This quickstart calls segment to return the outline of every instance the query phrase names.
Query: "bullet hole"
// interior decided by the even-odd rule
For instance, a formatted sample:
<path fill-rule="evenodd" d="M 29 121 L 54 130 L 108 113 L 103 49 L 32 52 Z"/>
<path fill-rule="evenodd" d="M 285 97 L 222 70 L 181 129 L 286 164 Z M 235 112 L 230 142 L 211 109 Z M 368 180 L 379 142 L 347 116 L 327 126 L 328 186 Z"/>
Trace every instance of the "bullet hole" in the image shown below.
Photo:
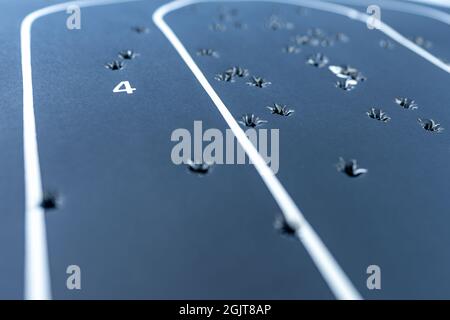
<path fill-rule="evenodd" d="M 247 29 L 247 24 L 244 23 L 240 21 L 237 21 L 233 23 L 233 25 L 235 29 L 242 30 Z"/>
<path fill-rule="evenodd" d="M 283 46 L 282 50 L 284 53 L 291 54 L 297 54 L 301 52 L 301 49 L 293 45 L 288 45 L 284 47 Z"/>
<path fill-rule="evenodd" d="M 249 73 L 248 74 L 248 70 L 238 66 L 232 66 L 234 67 L 229 68 L 222 73 L 215 76 L 215 79 L 219 81 L 232 82 L 234 82 L 236 77 L 241 78 L 247 77 Z"/>
<path fill-rule="evenodd" d="M 345 80 L 340 80 L 335 83 L 335 86 L 345 91 L 350 91 L 354 89 L 358 83 L 356 80 L 350 79 L 343 79 Z"/>
<path fill-rule="evenodd" d="M 231 74 L 227 73 L 223 73 L 221 74 L 217 74 L 215 77 L 215 78 L 217 81 L 230 82 L 235 82 L 235 79 Z"/>
<path fill-rule="evenodd" d="M 247 82 L 248 85 L 253 86 L 259 88 L 264 88 L 272 84 L 271 83 L 271 82 L 266 81 L 264 78 L 255 76 L 252 76 L 252 78 L 250 82 Z"/>
<path fill-rule="evenodd" d="M 329 61 L 328 57 L 321 53 L 316 53 L 316 54 L 309 56 L 306 61 L 307 64 L 316 67 L 321 68 L 327 65 Z"/>
<path fill-rule="evenodd" d="M 231 21 L 237 16 L 238 16 L 239 11 L 235 8 L 230 9 L 224 8 L 222 8 L 220 13 L 219 14 L 219 20 L 222 21 Z"/>
<path fill-rule="evenodd" d="M 144 26 L 135 26 L 131 28 L 133 29 L 132 30 L 137 33 L 140 34 L 145 34 L 149 33 L 149 28 Z"/>
<path fill-rule="evenodd" d="M 320 41 L 318 45 L 322 46 L 323 47 L 329 47 L 333 46 L 334 42 L 334 40 L 330 39 L 324 39 Z"/>
<path fill-rule="evenodd" d="M 307 30 L 306 34 L 311 37 L 315 37 L 322 38 L 326 36 L 326 32 L 322 29 L 318 28 L 311 28 Z"/>
<path fill-rule="evenodd" d="M 339 32 L 335 35 L 335 39 L 340 42 L 345 43 L 346 43 L 350 41 L 349 37 L 346 34 Z"/>
<path fill-rule="evenodd" d="M 222 32 L 227 30 L 227 25 L 232 28 L 241 30 L 246 29 L 247 29 L 247 25 L 241 21 L 237 20 L 238 14 L 238 10 L 236 9 L 224 9 L 226 10 L 222 10 L 219 14 L 218 19 L 221 23 L 215 23 L 210 26 L 210 30 Z"/>
<path fill-rule="evenodd" d="M 273 16 L 271 17 L 270 18 L 268 24 L 267 22 L 267 27 L 272 30 L 278 30 L 282 28 L 282 24 L 281 21 L 278 20 L 278 17 L 274 16 Z"/>
<path fill-rule="evenodd" d="M 120 70 L 124 68 L 125 64 L 121 61 L 116 60 L 110 63 L 105 64 L 105 66 L 107 69 L 114 70 Z"/>
<path fill-rule="evenodd" d="M 265 120 L 261 120 L 260 118 L 253 114 L 247 114 L 243 116 L 239 122 L 241 124 L 248 127 L 254 128 L 268 122 Z"/>
<path fill-rule="evenodd" d="M 56 209 L 59 207 L 60 203 L 59 197 L 57 193 L 48 191 L 46 191 L 45 193 L 44 191 L 43 197 L 40 204 L 41 208 L 48 210 Z"/>
<path fill-rule="evenodd" d="M 395 103 L 405 109 L 413 110 L 418 109 L 418 105 L 416 104 L 414 100 L 407 98 L 395 98 Z"/>
<path fill-rule="evenodd" d="M 366 111 L 367 116 L 370 118 L 383 122 L 387 122 L 391 119 L 385 112 L 380 109 L 375 108 L 371 108 L 367 113 Z"/>
<path fill-rule="evenodd" d="M 275 15 L 272 15 L 267 23 L 267 27 L 272 30 L 275 31 L 283 29 L 287 30 L 291 30 L 294 28 L 294 24 L 292 22 L 288 22 L 284 21 L 279 17 Z"/>
<path fill-rule="evenodd" d="M 347 176 L 352 177 L 357 177 L 361 175 L 365 174 L 369 171 L 368 170 L 363 168 L 359 168 L 356 160 L 352 159 L 348 161 L 347 162 L 344 158 L 340 157 L 339 161 L 336 165 L 336 167 L 338 171 L 346 174 Z"/>
<path fill-rule="evenodd" d="M 197 55 L 200 56 L 204 56 L 218 58 L 219 56 L 219 55 L 215 50 L 211 49 L 201 49 L 197 51 Z"/>
<path fill-rule="evenodd" d="M 307 45 L 313 47 L 329 47 L 333 46 L 337 42 L 342 43 L 346 43 L 349 41 L 349 37 L 343 33 L 339 32 L 335 34 L 329 34 L 323 30 L 318 28 L 313 28 L 307 30 L 306 34 L 297 35 L 292 39 L 295 44 L 304 46 Z"/>
<path fill-rule="evenodd" d="M 357 80 L 355 81 L 362 82 L 366 80 L 366 79 L 359 70 L 353 67 L 346 65 L 339 66 L 335 65 L 331 65 L 328 67 L 331 72 L 339 78 Z"/>
<path fill-rule="evenodd" d="M 420 36 L 416 36 L 411 38 L 410 38 L 415 44 L 423 48 L 424 48 L 428 49 L 432 47 L 432 43 L 424 38 L 425 37 Z"/>
<path fill-rule="evenodd" d="M 211 165 L 205 162 L 195 162 L 191 160 L 188 160 L 187 164 L 188 168 L 189 171 L 196 174 L 201 176 L 205 175 L 209 173 L 211 168 Z"/>
<path fill-rule="evenodd" d="M 450 62 L 445 58 L 439 58 L 440 61 L 449 67 L 450 67 Z"/>
<path fill-rule="evenodd" d="M 445 130 L 444 129 L 439 123 L 437 123 L 432 119 L 424 119 L 418 118 L 418 121 L 421 126 L 424 130 L 436 133 L 440 133 Z"/>
<path fill-rule="evenodd" d="M 232 19 L 226 14 L 228 13 L 220 13 L 218 19 L 218 20 L 223 21 L 228 21 Z"/>
<path fill-rule="evenodd" d="M 295 236 L 298 229 L 298 227 L 290 225 L 287 221 L 284 216 L 280 214 L 275 219 L 274 224 L 274 228 L 281 234 L 285 236 L 291 237 Z"/>
<path fill-rule="evenodd" d="M 283 116 L 288 116 L 292 115 L 295 111 L 293 109 L 289 109 L 286 105 L 282 105 L 280 104 L 274 103 L 273 106 L 268 106 L 266 107 L 270 110 L 272 114 L 275 114 Z"/>
<path fill-rule="evenodd" d="M 136 53 L 132 50 L 125 50 L 121 52 L 117 55 L 122 59 L 127 60 L 131 60 L 137 57 L 139 54 Z"/>
<path fill-rule="evenodd" d="M 308 9 L 303 7 L 300 7 L 296 9 L 296 13 L 301 16 L 305 16 L 309 14 L 309 10 Z"/>
<path fill-rule="evenodd" d="M 227 28 L 225 27 L 227 26 L 221 23 L 213 23 L 209 26 L 210 30 L 211 30 L 215 32 L 225 32 Z"/>
<path fill-rule="evenodd" d="M 304 45 L 309 44 L 310 38 L 309 36 L 305 35 L 298 35 L 293 38 L 294 42 L 298 45 Z"/>
<path fill-rule="evenodd" d="M 387 39 L 383 39 L 379 41 L 379 46 L 384 49 L 391 50 L 395 47 L 395 44 L 391 41 Z"/>
<path fill-rule="evenodd" d="M 231 75 L 233 77 L 241 77 L 239 78 L 247 77 L 249 73 L 248 70 L 238 66 L 233 66 L 225 71 L 225 73 L 227 73 Z"/>

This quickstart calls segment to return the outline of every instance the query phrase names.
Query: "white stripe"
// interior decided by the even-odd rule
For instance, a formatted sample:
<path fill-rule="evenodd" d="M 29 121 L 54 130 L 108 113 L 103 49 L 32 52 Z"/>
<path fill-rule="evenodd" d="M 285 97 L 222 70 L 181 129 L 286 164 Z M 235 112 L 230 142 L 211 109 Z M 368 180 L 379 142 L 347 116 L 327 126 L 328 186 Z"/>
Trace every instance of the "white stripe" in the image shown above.
<path fill-rule="evenodd" d="M 204 75 L 173 31 L 164 21 L 164 16 L 171 12 L 186 6 L 196 3 L 209 1 L 186 0 L 170 2 L 156 10 L 153 16 L 153 20 L 174 47 L 195 76 L 216 106 L 223 117 L 252 162 L 281 209 L 286 220 L 292 225 L 299 226 L 297 233 L 298 238 L 303 244 L 308 252 L 333 293 L 339 299 L 362 299 L 359 294 L 319 237 L 304 217 L 292 199 L 258 152 L 210 84 Z"/>

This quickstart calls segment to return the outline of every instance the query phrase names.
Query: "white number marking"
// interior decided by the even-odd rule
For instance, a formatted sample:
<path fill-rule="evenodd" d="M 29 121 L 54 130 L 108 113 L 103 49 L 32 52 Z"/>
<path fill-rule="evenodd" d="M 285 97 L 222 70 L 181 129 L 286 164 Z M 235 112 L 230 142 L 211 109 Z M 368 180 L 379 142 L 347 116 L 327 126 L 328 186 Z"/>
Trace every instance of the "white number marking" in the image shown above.
<path fill-rule="evenodd" d="M 121 81 L 113 90 L 114 93 L 126 92 L 128 94 L 133 94 L 133 92 L 137 89 L 132 87 L 131 86 L 129 82 L 130 81 Z"/>

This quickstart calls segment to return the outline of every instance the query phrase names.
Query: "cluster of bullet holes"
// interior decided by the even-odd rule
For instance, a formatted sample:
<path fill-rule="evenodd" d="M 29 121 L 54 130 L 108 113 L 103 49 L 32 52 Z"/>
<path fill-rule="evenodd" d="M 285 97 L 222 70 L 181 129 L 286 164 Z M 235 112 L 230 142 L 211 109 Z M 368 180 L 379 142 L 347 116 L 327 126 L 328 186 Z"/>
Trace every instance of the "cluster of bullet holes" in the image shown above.
<path fill-rule="evenodd" d="M 303 33 L 290 38 L 290 42 L 280 49 L 283 53 L 293 55 L 302 53 L 302 47 L 315 48 L 323 48 L 348 43 L 351 39 L 343 33 L 330 33 L 318 28 L 312 28 Z M 306 56 L 306 64 L 319 69 L 328 66 L 328 70 L 337 77 L 335 87 L 345 92 L 350 92 L 368 79 L 356 68 L 349 65 L 330 65 L 330 58 L 323 53 L 317 52 Z M 214 76 L 216 80 L 222 82 L 234 83 L 237 79 L 250 77 L 246 84 L 259 89 L 266 88 L 273 84 L 260 76 L 250 75 L 249 70 L 240 66 L 233 66 Z M 338 171 L 352 178 L 360 177 L 368 173 L 368 169 L 359 167 L 356 159 L 347 160 L 340 157 L 336 167 Z M 217 22 L 211 25 L 211 29 L 215 31 L 226 31 L 228 26 L 224 22 L 234 22 L 239 13 L 235 8 L 221 13 Z M 271 15 L 265 26 L 272 31 L 287 30 L 293 30 L 295 26 L 292 22 L 286 21 L 275 15 Z M 267 121 L 252 113 L 242 115 L 238 121 L 242 126 L 253 128 L 266 124 Z M 368 118 L 384 123 L 390 122 L 391 118 L 384 110 L 373 106 L 366 113 Z M 275 220 L 275 228 L 285 235 L 295 235 L 298 229 L 287 223 L 283 215 Z M 443 132 L 444 128 L 438 123 L 432 119 L 418 118 L 418 122 L 424 130 L 435 133 Z M 293 114 L 294 110 L 285 105 L 276 103 L 266 107 L 273 115 L 288 117 Z M 418 104 L 412 99 L 404 97 L 398 97 L 393 101 L 400 107 L 406 110 L 418 110 Z M 202 175 L 208 172 L 210 165 L 189 163 L 189 169 Z M 431 42 L 419 36 L 410 38 L 415 44 L 424 48 L 431 48 Z M 390 39 L 381 39 L 378 44 L 382 49 L 391 50 L 395 48 L 395 44 Z M 196 54 L 200 56 L 219 57 L 218 53 L 212 49 L 201 49 Z"/>
<path fill-rule="evenodd" d="M 112 61 L 105 64 L 105 68 L 114 71 L 122 70 L 126 66 L 124 61 L 135 59 L 139 54 L 132 50 L 128 49 L 122 51 L 118 53 L 118 59 Z M 62 203 L 61 198 L 56 192 L 50 191 L 45 191 L 39 206 L 45 210 L 44 211 L 57 209 Z M 128 81 L 122 81 L 114 88 L 113 92 L 126 92 L 129 94 L 136 90 L 135 88 L 132 88 Z M 138 26 L 130 28 L 135 32 L 139 34 L 144 34 L 149 32 L 148 27 Z M 69 26 L 69 19 L 68 21 L 68 28 Z M 68 29 L 74 29 L 73 27 Z M 73 18 L 72 16 L 68 18 Z"/>
<path fill-rule="evenodd" d="M 444 131 L 443 127 L 433 119 L 422 118 L 418 118 L 417 120 L 419 124 L 424 130 L 435 133 L 440 133 Z M 394 101 L 397 105 L 403 109 L 408 110 L 415 110 L 419 108 L 418 104 L 412 99 L 403 97 L 399 97 L 394 99 Z M 376 108 L 371 108 L 366 114 L 371 118 L 383 122 L 387 122 L 391 119 L 385 112 L 380 109 Z"/>
<path fill-rule="evenodd" d="M 298 46 L 321 47 L 331 47 L 337 44 L 345 43 L 349 43 L 349 37 L 343 33 L 339 32 L 334 34 L 331 34 L 319 28 L 312 28 L 307 30 L 305 34 L 296 35 L 291 39 L 291 43 Z"/>
<path fill-rule="evenodd" d="M 290 109 L 287 105 L 283 105 L 278 103 L 274 103 L 274 104 L 270 106 L 266 106 L 266 109 L 268 109 L 272 115 L 275 115 L 287 117 L 291 116 L 295 111 L 294 109 Z M 241 120 L 238 122 L 247 127 L 256 127 L 263 124 L 267 123 L 267 121 L 266 120 L 262 120 L 258 117 L 253 114 L 247 114 L 243 116 L 242 116 Z"/>
<path fill-rule="evenodd" d="M 237 121 L 242 125 L 246 127 L 254 128 L 262 125 L 267 123 L 268 121 L 260 118 L 254 114 L 250 113 L 242 116 L 240 120 Z M 295 111 L 295 110 L 289 108 L 288 106 L 277 103 L 275 103 L 271 106 L 266 106 L 266 107 L 270 112 L 271 114 L 276 115 L 287 117 L 291 116 Z"/>
<path fill-rule="evenodd" d="M 433 46 L 432 42 L 419 35 L 420 36 L 414 36 L 407 38 L 416 45 L 424 49 L 428 50 L 432 48 Z M 379 46 L 384 49 L 391 50 L 395 48 L 395 44 L 390 40 L 388 39 L 383 39 L 379 41 Z M 443 63 L 449 66 L 450 66 L 450 64 L 447 59 L 442 57 L 438 59 Z"/>
<path fill-rule="evenodd" d="M 125 66 L 125 60 L 132 60 L 136 58 L 139 54 L 133 51 L 128 49 L 129 50 L 125 50 L 118 53 L 118 58 L 121 60 L 114 60 L 111 62 L 105 64 L 106 68 L 114 71 L 115 70 L 120 70 L 124 68 Z"/>
<path fill-rule="evenodd" d="M 209 25 L 209 30 L 216 32 L 224 32 L 228 30 L 243 30 L 247 29 L 247 25 L 239 19 L 239 13 L 237 9 L 231 9 L 221 8 L 217 18 Z"/>
<path fill-rule="evenodd" d="M 250 76 L 249 70 L 239 66 L 234 66 L 229 68 L 222 73 L 216 74 L 215 79 L 222 82 L 235 82 L 237 78 L 245 78 Z M 249 80 L 245 83 L 251 87 L 260 88 L 265 88 L 271 85 L 271 82 L 259 76 L 251 76 Z"/>
<path fill-rule="evenodd" d="M 335 84 L 336 87 L 345 91 L 352 91 L 360 83 L 366 81 L 367 78 L 357 69 L 348 65 L 331 65 L 327 68 L 339 79 Z M 320 52 L 307 57 L 306 63 L 312 66 L 319 68 L 325 67 L 329 62 L 329 58 Z M 436 133 L 440 133 L 445 129 L 438 123 L 437 123 L 432 119 L 423 119 L 419 118 L 418 120 L 421 127 L 425 130 Z M 370 118 L 385 123 L 390 121 L 391 119 L 386 112 L 381 109 L 373 107 L 365 114 Z M 418 109 L 418 106 L 413 99 L 403 97 L 395 98 L 395 103 L 404 109 L 409 110 L 414 110 Z M 411 38 L 413 42 L 422 47 L 427 48 L 431 47 L 431 43 L 420 36 Z M 305 36 L 297 37 L 297 43 L 305 43 L 309 41 L 308 36 L 322 34 L 321 32 L 316 30 L 317 31 L 311 31 Z M 394 47 L 392 42 L 389 40 L 380 40 L 380 46 L 384 48 L 391 49 Z M 347 37 L 345 42 L 349 42 Z"/>
<path fill-rule="evenodd" d="M 125 61 L 130 61 L 134 59 L 140 55 L 140 54 L 130 49 L 122 51 L 118 53 L 118 59 L 114 60 L 111 62 L 105 64 L 105 68 L 114 71 L 118 71 L 123 69 L 126 65 Z M 136 89 L 132 87 L 129 81 L 122 81 L 113 88 L 113 93 L 122 93 L 133 94 Z M 148 28 L 144 26 L 135 26 L 130 29 L 139 34 L 145 34 L 149 32 Z"/>
<path fill-rule="evenodd" d="M 125 60 L 132 60 L 139 56 L 140 55 L 132 50 L 128 49 L 122 51 L 118 53 L 118 58 L 121 60 L 114 60 L 111 62 L 105 64 L 106 68 L 114 71 L 117 70 L 122 70 L 125 66 Z M 131 28 L 131 30 L 139 34 L 144 34 L 149 33 L 149 28 L 148 28 L 144 26 L 135 26 Z"/>

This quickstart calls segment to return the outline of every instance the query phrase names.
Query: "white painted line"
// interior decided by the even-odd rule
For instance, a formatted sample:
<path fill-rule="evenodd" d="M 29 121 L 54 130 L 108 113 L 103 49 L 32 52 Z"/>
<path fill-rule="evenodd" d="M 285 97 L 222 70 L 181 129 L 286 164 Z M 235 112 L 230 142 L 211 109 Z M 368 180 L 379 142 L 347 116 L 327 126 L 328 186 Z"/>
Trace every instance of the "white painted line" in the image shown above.
<path fill-rule="evenodd" d="M 77 5 L 81 7 L 94 6 L 135 1 L 140 0 L 93 0 L 89 1 L 74 1 L 50 6 L 33 12 L 26 16 L 21 25 L 21 56 L 23 88 L 23 130 L 25 197 L 25 277 L 24 299 L 39 300 L 51 299 L 51 289 L 47 245 L 45 219 L 44 211 L 40 205 L 43 196 L 36 130 L 33 96 L 31 55 L 31 28 L 34 21 L 41 17 L 54 13 L 64 11 L 71 5 Z"/>
<path fill-rule="evenodd" d="M 403 36 L 394 29 L 385 23 L 380 20 L 380 31 L 384 33 L 391 38 L 396 41 L 400 44 L 414 52 L 423 58 L 427 60 L 433 64 L 437 67 L 450 74 L 450 65 L 448 65 L 443 61 L 430 53 L 426 50 L 419 46 Z M 366 22 L 369 16 L 365 14 L 360 14 L 362 15 L 357 18 L 361 21 Z"/>
<path fill-rule="evenodd" d="M 247 154 L 281 209 L 285 218 L 290 225 L 299 226 L 297 233 L 298 238 L 303 244 L 335 296 L 339 299 L 361 299 L 360 295 L 328 250 L 316 233 L 304 217 L 292 199 L 258 152 L 215 91 L 183 45 L 178 38 L 164 20 L 164 16 L 169 13 L 181 8 L 192 4 L 207 1 L 185 0 L 169 2 L 156 10 L 153 16 L 153 20 L 174 47 L 210 97 L 234 134 L 236 138 Z"/>

